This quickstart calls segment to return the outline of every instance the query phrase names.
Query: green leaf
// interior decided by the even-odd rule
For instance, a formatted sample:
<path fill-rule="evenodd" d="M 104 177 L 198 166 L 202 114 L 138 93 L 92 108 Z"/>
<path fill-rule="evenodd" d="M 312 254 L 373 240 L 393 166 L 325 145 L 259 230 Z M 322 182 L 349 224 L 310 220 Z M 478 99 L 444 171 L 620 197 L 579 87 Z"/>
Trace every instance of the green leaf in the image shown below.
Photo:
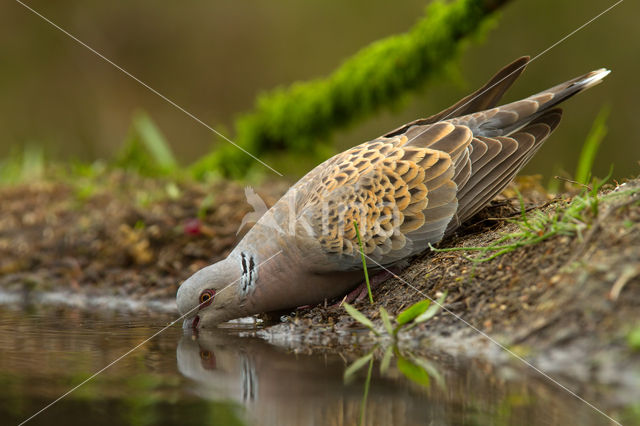
<path fill-rule="evenodd" d="M 431 302 L 429 299 L 425 299 L 416 303 L 409 307 L 399 314 L 396 320 L 399 325 L 403 325 L 411 321 L 415 318 L 420 315 L 427 310 Z"/>
<path fill-rule="evenodd" d="M 356 320 L 371 330 L 377 335 L 379 334 L 375 329 L 374 323 L 370 320 L 363 314 L 355 308 L 349 304 L 345 302 L 343 305 L 348 314 Z"/>
<path fill-rule="evenodd" d="M 605 137 L 608 131 L 607 125 L 606 123 L 611 110 L 610 104 L 603 106 L 594 120 L 592 126 L 584 143 L 580 154 L 577 168 L 575 178 L 576 181 L 584 184 L 588 183 L 594 161 L 598 150 L 602 141 Z"/>
<path fill-rule="evenodd" d="M 414 323 L 421 323 L 426 321 L 430 319 L 437 314 L 441 307 L 447 295 L 446 290 L 441 297 L 423 313 L 414 319 Z"/>
<path fill-rule="evenodd" d="M 443 377 L 435 366 L 435 365 L 425 359 L 411 356 L 411 361 L 419 367 L 423 369 L 427 373 L 429 377 L 435 379 L 436 384 L 442 389 L 446 389 L 446 384 Z"/>
<path fill-rule="evenodd" d="M 388 346 L 385 351 L 383 358 L 380 365 L 380 370 L 381 374 L 384 374 L 388 370 L 392 356 L 393 356 L 393 346 Z"/>
<path fill-rule="evenodd" d="M 400 372 L 406 377 L 410 380 L 420 385 L 425 387 L 429 386 L 430 382 L 429 375 L 426 370 L 402 357 L 399 356 L 397 362 L 397 366 Z"/>
<path fill-rule="evenodd" d="M 384 326 L 389 335 L 393 335 L 394 331 L 391 322 L 388 312 L 382 307 L 380 307 L 380 315 Z"/>
<path fill-rule="evenodd" d="M 371 360 L 373 356 L 373 351 L 358 359 L 351 364 L 345 371 L 343 375 L 344 382 L 346 382 L 352 379 L 354 374 L 359 370 Z"/>

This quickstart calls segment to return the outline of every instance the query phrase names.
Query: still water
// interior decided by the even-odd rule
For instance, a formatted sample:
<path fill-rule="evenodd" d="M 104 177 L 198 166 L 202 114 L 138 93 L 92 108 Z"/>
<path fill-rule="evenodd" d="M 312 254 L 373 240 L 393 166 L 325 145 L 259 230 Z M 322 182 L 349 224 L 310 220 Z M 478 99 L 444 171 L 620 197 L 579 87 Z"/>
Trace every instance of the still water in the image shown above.
<path fill-rule="evenodd" d="M 314 351 L 304 348 L 294 351 L 277 348 L 259 339 L 243 337 L 238 330 L 221 330 L 194 335 L 176 326 L 166 330 L 28 422 L 34 425 L 111 425 L 116 424 L 149 425 L 165 424 L 256 425 L 386 425 L 583 424 L 609 424 L 605 418 L 561 390 L 516 367 L 497 370 L 486 362 L 457 360 L 442 356 L 426 359 L 390 350 L 389 365 L 382 374 L 379 355 L 345 379 L 345 371 L 357 358 L 351 347 L 348 354 L 336 349 Z M 66 308 L 13 309 L 0 307 L 0 424 L 18 424 L 168 324 L 175 317 L 165 314 L 94 313 Z"/>

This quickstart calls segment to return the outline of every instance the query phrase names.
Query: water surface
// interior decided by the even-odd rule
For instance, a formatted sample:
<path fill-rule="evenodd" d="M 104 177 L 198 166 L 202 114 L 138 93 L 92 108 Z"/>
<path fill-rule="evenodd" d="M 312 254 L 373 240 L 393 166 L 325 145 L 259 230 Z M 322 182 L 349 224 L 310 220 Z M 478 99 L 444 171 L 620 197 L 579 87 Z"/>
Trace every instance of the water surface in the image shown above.
<path fill-rule="evenodd" d="M 488 363 L 462 361 L 443 356 L 426 359 L 399 352 L 392 356 L 387 371 L 380 373 L 380 362 L 366 363 L 345 381 L 344 371 L 357 357 L 352 351 L 300 349 L 296 351 L 283 350 L 258 339 L 240 337 L 237 330 L 221 330 L 193 335 L 176 326 L 170 328 L 31 420 L 28 424 L 153 425 L 160 424 L 269 425 L 346 425 L 362 423 L 368 425 L 479 424 L 609 424 L 604 417 L 558 388 L 516 367 L 497 370 Z M 18 424 L 168 324 L 174 318 L 169 315 L 135 315 L 122 313 L 100 314 L 66 308 L 27 310 L 0 308 L 0 416 L 3 424 Z"/>

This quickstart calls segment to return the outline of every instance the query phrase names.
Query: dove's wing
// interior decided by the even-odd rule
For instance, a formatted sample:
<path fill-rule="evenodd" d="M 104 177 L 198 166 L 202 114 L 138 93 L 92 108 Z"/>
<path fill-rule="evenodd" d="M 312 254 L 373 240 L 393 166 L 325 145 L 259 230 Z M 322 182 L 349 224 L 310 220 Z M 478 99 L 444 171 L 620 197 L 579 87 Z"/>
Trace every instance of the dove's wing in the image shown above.
<path fill-rule="evenodd" d="M 358 222 L 364 253 L 382 265 L 392 264 L 408 256 L 423 251 L 429 242 L 435 243 L 441 239 L 458 206 L 456 195 L 458 185 L 468 178 L 468 174 L 455 173 L 469 168 L 470 159 L 468 147 L 472 140 L 471 131 L 466 127 L 443 122 L 427 126 L 419 137 L 411 140 L 405 135 L 377 139 L 350 149 L 320 165 L 295 185 L 298 235 L 306 235 L 303 247 L 311 252 L 315 260 L 319 250 L 323 255 L 309 267 L 317 272 L 361 268 L 359 245 L 354 224 Z M 309 245 L 309 239 L 316 244 Z"/>
<path fill-rule="evenodd" d="M 436 243 L 481 209 L 507 185 L 559 123 L 562 111 L 554 108 L 509 136 L 475 136 L 468 126 L 446 122 L 409 127 L 405 134 L 379 139 L 360 145 L 332 158 L 312 171 L 295 186 L 297 215 L 296 236 L 304 235 L 301 251 L 309 250 L 310 269 L 318 272 L 361 268 L 359 245 L 354 224 L 358 222 L 364 253 L 380 265 L 389 265 L 423 251 L 429 243 Z"/>

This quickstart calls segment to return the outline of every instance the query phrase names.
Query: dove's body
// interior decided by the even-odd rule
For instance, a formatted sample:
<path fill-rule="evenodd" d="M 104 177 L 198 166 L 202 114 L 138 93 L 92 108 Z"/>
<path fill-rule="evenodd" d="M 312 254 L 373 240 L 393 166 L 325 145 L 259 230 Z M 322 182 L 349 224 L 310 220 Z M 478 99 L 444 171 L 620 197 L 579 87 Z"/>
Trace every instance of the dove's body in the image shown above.
<path fill-rule="evenodd" d="M 199 271 L 179 288 L 177 300 L 180 312 L 187 315 L 186 326 L 207 326 L 238 317 L 316 303 L 344 294 L 362 279 L 361 263 L 354 223 L 358 223 L 364 249 L 371 266 L 389 266 L 425 250 L 429 243 L 436 243 L 481 209 L 506 186 L 533 155 L 559 123 L 562 111 L 554 107 L 569 97 L 600 82 L 609 71 L 597 70 L 523 100 L 495 108 L 496 103 L 526 65 L 528 58 L 522 58 L 503 69 L 481 89 L 440 114 L 405 125 L 377 139 L 360 145 L 335 156 L 316 167 L 292 187 L 258 222 L 225 260 Z M 206 291 L 216 294 L 213 301 L 198 299 Z"/>

